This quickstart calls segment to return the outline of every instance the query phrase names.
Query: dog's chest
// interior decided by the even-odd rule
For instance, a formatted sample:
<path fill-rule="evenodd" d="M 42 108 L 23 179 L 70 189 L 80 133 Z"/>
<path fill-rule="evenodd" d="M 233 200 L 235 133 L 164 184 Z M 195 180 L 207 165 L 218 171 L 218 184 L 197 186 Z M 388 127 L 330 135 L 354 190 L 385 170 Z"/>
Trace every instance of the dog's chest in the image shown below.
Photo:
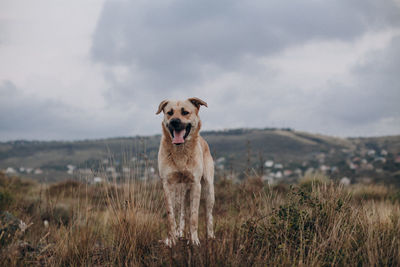
<path fill-rule="evenodd" d="M 170 159 L 170 161 L 171 165 L 175 166 L 175 169 L 182 172 L 187 170 L 192 164 L 193 166 L 193 158 L 190 156 L 183 153 L 181 154 L 171 154 Z"/>
<path fill-rule="evenodd" d="M 195 179 L 192 173 L 188 171 L 178 171 L 171 173 L 168 178 L 168 183 L 172 184 L 183 183 L 193 183 Z"/>

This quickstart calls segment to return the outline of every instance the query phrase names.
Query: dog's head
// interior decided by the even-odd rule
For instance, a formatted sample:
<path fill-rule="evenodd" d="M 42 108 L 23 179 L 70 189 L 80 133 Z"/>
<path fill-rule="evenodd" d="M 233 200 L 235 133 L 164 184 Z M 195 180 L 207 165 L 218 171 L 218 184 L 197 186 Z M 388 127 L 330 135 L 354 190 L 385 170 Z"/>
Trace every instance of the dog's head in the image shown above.
<path fill-rule="evenodd" d="M 171 138 L 173 144 L 178 145 L 183 144 L 186 140 L 190 140 L 194 135 L 198 133 L 201 125 L 200 120 L 198 114 L 201 104 L 207 107 L 207 103 L 202 100 L 198 98 L 193 97 L 183 101 L 167 100 L 162 101 L 159 106 L 156 114 L 163 112 L 164 114 L 163 126 L 167 133 Z"/>

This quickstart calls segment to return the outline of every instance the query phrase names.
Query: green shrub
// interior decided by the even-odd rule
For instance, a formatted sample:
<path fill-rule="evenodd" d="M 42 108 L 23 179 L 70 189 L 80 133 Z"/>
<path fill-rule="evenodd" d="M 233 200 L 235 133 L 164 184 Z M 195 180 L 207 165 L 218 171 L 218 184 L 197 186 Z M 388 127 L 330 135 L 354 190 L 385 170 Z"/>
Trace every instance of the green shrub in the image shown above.
<path fill-rule="evenodd" d="M 14 202 L 14 198 L 12 194 L 9 191 L 9 190 L 2 188 L 0 188 L 0 211 L 3 210 L 9 209 L 11 204 Z"/>
<path fill-rule="evenodd" d="M 328 184 L 331 182 L 329 178 L 326 176 L 320 173 L 310 173 L 312 174 L 308 174 L 299 179 L 299 183 L 298 181 L 299 187 L 300 187 L 309 192 L 311 192 L 313 188 L 313 187 L 318 186 L 325 185 L 323 184 Z"/>
<path fill-rule="evenodd" d="M 272 210 L 271 214 L 265 216 L 260 218 L 252 218 L 246 221 L 242 226 L 242 232 L 246 241 L 245 250 L 248 254 L 255 250 L 259 251 L 259 255 L 272 255 L 276 258 L 275 262 L 280 262 L 285 259 L 291 261 L 295 257 L 303 262 L 307 265 L 305 261 L 315 253 L 318 243 L 327 242 L 332 236 L 332 232 L 335 228 L 335 225 L 340 223 L 345 231 L 349 230 L 350 220 L 349 197 L 341 194 L 335 195 L 331 188 L 320 188 L 313 184 L 310 191 L 309 187 L 292 187 L 289 193 L 287 202 Z M 335 243 L 339 250 L 331 251 L 328 246 L 325 251 L 317 251 L 325 257 L 320 261 L 328 266 L 338 264 L 345 264 L 349 258 L 345 258 L 343 249 L 337 245 L 336 240 L 331 243 Z"/>
<path fill-rule="evenodd" d="M 4 173 L 0 172 L 0 188 L 5 188 L 14 194 L 24 194 L 28 192 L 32 187 L 34 184 L 33 180 L 27 179 L 22 179 L 18 177 L 7 177 Z"/>
<path fill-rule="evenodd" d="M 58 226 L 63 225 L 67 225 L 71 222 L 72 218 L 72 214 L 70 210 L 66 207 L 62 206 L 55 206 L 57 207 L 49 208 L 41 214 L 41 219 L 49 221 L 51 223 L 58 225 Z"/>
<path fill-rule="evenodd" d="M 371 185 L 356 185 L 352 191 L 353 200 L 354 199 L 359 201 L 366 200 L 372 200 L 381 201 L 386 199 L 390 197 L 390 189 L 383 185 L 373 184 Z"/>
<path fill-rule="evenodd" d="M 400 190 L 396 190 L 398 191 L 393 192 L 389 197 L 390 200 L 394 203 L 400 203 Z"/>
<path fill-rule="evenodd" d="M 82 183 L 77 181 L 71 180 L 68 180 L 60 182 L 51 185 L 48 190 L 51 197 L 63 195 L 64 196 L 78 196 L 79 193 L 82 188 L 84 188 Z"/>

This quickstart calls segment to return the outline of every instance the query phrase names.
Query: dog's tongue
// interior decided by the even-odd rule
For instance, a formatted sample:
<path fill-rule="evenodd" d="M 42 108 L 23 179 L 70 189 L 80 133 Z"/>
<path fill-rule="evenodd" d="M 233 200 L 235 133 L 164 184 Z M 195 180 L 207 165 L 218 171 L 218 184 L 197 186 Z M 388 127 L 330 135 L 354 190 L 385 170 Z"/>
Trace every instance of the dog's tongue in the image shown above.
<path fill-rule="evenodd" d="M 184 143 L 184 136 L 186 131 L 185 130 L 177 131 L 173 130 L 175 131 L 173 131 L 174 135 L 172 142 L 174 144 L 179 144 Z"/>

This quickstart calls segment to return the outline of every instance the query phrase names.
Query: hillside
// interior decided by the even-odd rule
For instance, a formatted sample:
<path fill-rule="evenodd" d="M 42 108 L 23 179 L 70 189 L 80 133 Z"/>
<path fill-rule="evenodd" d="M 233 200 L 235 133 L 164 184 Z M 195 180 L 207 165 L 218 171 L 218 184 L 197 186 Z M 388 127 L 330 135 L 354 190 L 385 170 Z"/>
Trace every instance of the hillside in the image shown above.
<path fill-rule="evenodd" d="M 351 181 L 366 180 L 381 180 L 388 183 L 398 183 L 400 179 L 400 136 L 365 138 L 352 138 L 344 139 L 295 131 L 288 129 L 234 129 L 232 130 L 202 132 L 202 136 L 208 141 L 215 160 L 218 175 L 228 176 L 234 179 L 241 179 L 247 175 L 258 175 L 271 182 L 281 179 L 294 180 L 305 173 L 318 170 L 328 174 L 333 178 L 348 177 Z M 77 177 L 109 176 L 114 178 L 129 177 L 156 177 L 156 157 L 159 143 L 160 135 L 142 137 L 127 137 L 69 142 L 16 141 L 0 143 L 0 168 L 10 174 L 16 174 L 22 176 L 27 176 L 46 181 L 53 181 Z"/>

